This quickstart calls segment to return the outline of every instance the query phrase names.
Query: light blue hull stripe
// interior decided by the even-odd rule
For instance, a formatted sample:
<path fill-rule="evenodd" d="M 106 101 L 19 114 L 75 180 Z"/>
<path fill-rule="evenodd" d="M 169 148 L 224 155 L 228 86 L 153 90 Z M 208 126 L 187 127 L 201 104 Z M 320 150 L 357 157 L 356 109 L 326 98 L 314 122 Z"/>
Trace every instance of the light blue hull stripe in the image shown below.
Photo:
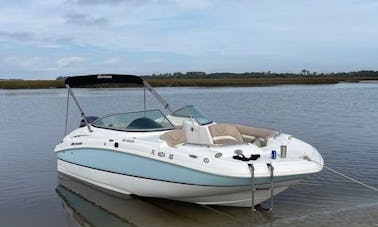
<path fill-rule="evenodd" d="M 243 178 L 222 176 L 208 173 L 180 166 L 161 161 L 156 160 L 136 155 L 103 149 L 90 149 L 85 148 L 81 149 L 72 149 L 58 152 L 57 155 L 59 159 L 75 164 L 99 170 L 120 174 L 150 179 L 177 183 L 197 185 L 218 186 L 246 186 L 250 185 L 250 178 Z M 300 179 L 304 176 L 296 176 L 274 177 L 275 182 Z M 270 177 L 265 178 L 255 178 L 255 184 L 266 184 L 270 183 Z"/>

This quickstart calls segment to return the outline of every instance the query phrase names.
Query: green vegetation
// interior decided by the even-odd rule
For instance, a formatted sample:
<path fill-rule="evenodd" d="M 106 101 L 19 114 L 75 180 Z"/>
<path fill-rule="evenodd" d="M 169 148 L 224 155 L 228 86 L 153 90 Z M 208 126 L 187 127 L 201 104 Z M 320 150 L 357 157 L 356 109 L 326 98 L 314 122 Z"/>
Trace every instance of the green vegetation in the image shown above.
<path fill-rule="evenodd" d="M 51 88 L 65 88 L 65 85 L 63 80 L 0 80 L 0 88 L 7 89 L 32 89 Z"/>
<path fill-rule="evenodd" d="M 333 84 L 341 82 L 358 82 L 362 80 L 378 80 L 378 71 L 363 71 L 344 73 L 338 73 L 322 74 L 312 73 L 306 70 L 302 70 L 299 74 L 283 73 L 272 73 L 268 72 L 254 73 L 244 73 L 240 74 L 232 73 L 218 73 L 208 74 L 201 72 L 189 72 L 185 74 L 181 73 L 167 74 L 147 76 L 142 77 L 155 87 L 178 86 L 251 86 L 264 86 L 290 84 Z M 64 77 L 60 77 L 56 80 L 0 80 L 0 88 L 7 89 L 28 89 L 51 88 L 64 88 Z M 126 85 L 121 84 L 115 87 L 122 87 Z"/>
<path fill-rule="evenodd" d="M 378 78 L 378 71 L 361 71 L 351 72 L 329 73 L 323 73 L 311 72 L 307 70 L 303 69 L 298 73 L 276 73 L 268 71 L 269 72 L 256 72 L 234 73 L 225 72 L 217 73 L 211 73 L 207 74 L 204 72 L 189 72 L 185 73 L 177 72 L 172 74 L 168 73 L 157 75 L 153 73 L 152 78 L 158 78 L 162 79 L 167 78 L 186 79 L 213 78 L 332 78 L 351 78 L 370 77 L 374 77 Z M 151 76 L 146 76 L 147 79 Z"/>
<path fill-rule="evenodd" d="M 146 79 L 150 84 L 155 87 L 168 86 L 226 86 L 266 86 L 270 85 L 291 84 L 328 84 L 337 83 L 341 81 L 335 78 L 210 78 L 188 79 L 162 78 L 160 79 Z"/>

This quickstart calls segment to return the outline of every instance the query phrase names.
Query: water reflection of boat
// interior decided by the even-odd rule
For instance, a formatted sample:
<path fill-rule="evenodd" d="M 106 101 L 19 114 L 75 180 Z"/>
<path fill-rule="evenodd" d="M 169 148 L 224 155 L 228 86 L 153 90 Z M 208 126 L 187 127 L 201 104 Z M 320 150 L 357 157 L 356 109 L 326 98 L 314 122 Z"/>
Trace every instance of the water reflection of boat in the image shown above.
<path fill-rule="evenodd" d="M 83 118 L 81 127 L 68 134 L 56 147 L 58 171 L 89 183 L 120 193 L 151 197 L 164 198 L 203 204 L 235 206 L 249 206 L 257 204 L 281 192 L 311 174 L 321 171 L 323 166 L 304 160 L 304 156 L 323 164 L 323 159 L 314 147 L 292 136 L 272 130 L 233 124 L 216 123 L 206 117 L 194 106 L 185 106 L 175 111 L 171 110 L 170 106 L 161 96 L 157 94 L 145 80 L 136 76 L 122 75 L 91 75 L 66 78 L 65 82 L 70 94 L 80 110 Z M 108 115 L 99 119 L 86 117 L 70 87 L 82 86 L 101 83 L 132 83 L 144 86 L 161 102 L 169 114 L 165 116 L 159 109 Z M 251 198 L 251 180 L 253 183 L 254 193 Z M 282 150 L 282 156 L 271 152 Z"/>
<path fill-rule="evenodd" d="M 222 210 L 196 204 L 162 199 L 148 198 L 129 196 L 105 190 L 101 188 L 81 182 L 62 174 L 58 174 L 58 184 L 56 191 L 62 200 L 63 206 L 67 213 L 73 220 L 83 226 L 196 226 L 200 225 L 233 222 L 241 218 L 247 218 L 249 221 L 249 209 L 226 207 Z"/>

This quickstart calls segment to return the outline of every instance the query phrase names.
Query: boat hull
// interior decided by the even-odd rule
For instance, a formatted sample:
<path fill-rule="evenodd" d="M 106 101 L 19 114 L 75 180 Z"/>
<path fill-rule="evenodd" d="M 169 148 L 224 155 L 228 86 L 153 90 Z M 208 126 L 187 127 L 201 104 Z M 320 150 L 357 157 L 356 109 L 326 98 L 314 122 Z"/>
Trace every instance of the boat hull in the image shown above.
<path fill-rule="evenodd" d="M 251 201 L 251 192 L 249 184 L 245 185 L 224 186 L 214 185 L 201 185 L 189 184 L 153 179 L 146 178 L 101 170 L 58 159 L 57 164 L 57 168 L 59 172 L 100 187 L 113 191 L 125 194 L 134 194 L 149 197 L 155 197 L 171 199 L 202 204 L 248 207 L 252 206 Z M 255 193 L 255 198 L 254 205 L 258 204 L 265 200 L 269 199 L 271 195 L 269 184 L 259 184 Z M 300 179 L 292 179 L 294 180 L 281 181 L 274 184 L 274 195 L 284 191 L 288 187 L 300 181 Z"/>

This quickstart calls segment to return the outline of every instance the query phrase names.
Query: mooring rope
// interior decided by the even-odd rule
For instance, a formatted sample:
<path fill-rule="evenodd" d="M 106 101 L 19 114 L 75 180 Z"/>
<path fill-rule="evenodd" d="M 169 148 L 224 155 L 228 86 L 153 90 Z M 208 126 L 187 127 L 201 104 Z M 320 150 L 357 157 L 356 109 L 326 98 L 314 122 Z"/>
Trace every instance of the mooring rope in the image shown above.
<path fill-rule="evenodd" d="M 351 181 L 361 185 L 374 191 L 378 192 L 378 189 L 372 186 L 366 184 L 353 178 L 346 175 L 331 168 L 311 159 L 309 156 L 303 156 L 302 158 L 308 161 L 311 161 L 329 170 L 334 173 L 343 177 Z"/>

